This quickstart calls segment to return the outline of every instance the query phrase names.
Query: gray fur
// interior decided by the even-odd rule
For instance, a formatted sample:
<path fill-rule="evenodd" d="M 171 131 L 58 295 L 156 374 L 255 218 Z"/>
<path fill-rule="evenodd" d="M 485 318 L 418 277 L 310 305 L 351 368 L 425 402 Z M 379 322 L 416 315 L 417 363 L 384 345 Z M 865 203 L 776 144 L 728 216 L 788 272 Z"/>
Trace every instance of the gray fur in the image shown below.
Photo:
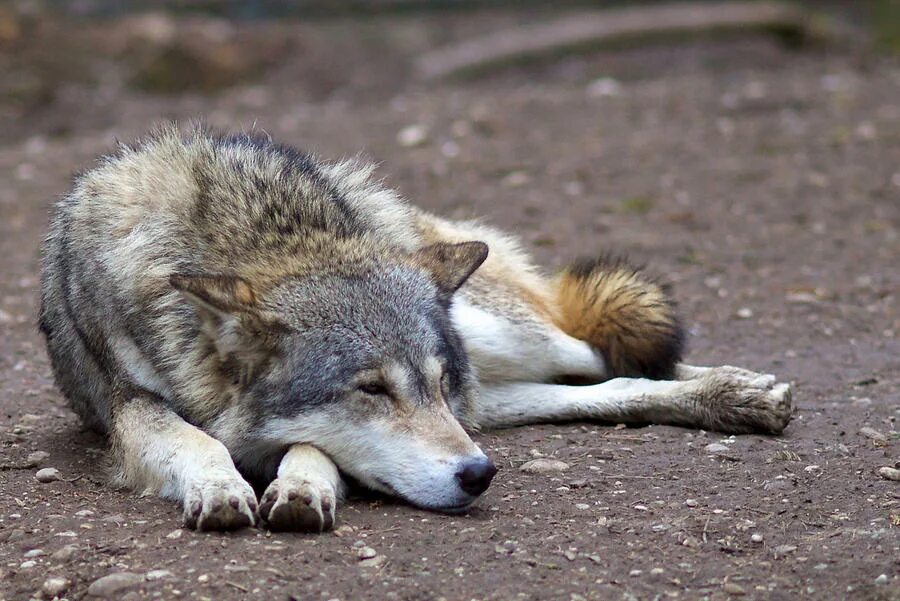
<path fill-rule="evenodd" d="M 451 222 L 420 211 L 370 179 L 372 167 L 358 162 L 320 163 L 293 149 L 246 135 L 225 137 L 168 127 L 107 157 L 76 179 L 73 189 L 55 208 L 45 246 L 40 320 L 57 383 L 86 424 L 111 436 L 117 483 L 182 501 L 186 525 L 217 530 L 245 526 L 257 520 L 257 500 L 244 477 L 269 483 L 258 512 L 273 528 L 318 530 L 331 527 L 341 486 L 338 468 L 368 486 L 429 508 L 455 512 L 470 506 L 497 471 L 462 429 L 581 418 L 694 425 L 733 431 L 781 432 L 791 418 L 790 388 L 767 376 L 730 368 L 708 370 L 675 364 L 670 352 L 659 373 L 675 373 L 678 381 L 658 382 L 636 378 L 612 380 L 601 349 L 574 330 L 593 331 L 608 315 L 575 310 L 600 291 L 584 284 L 567 310 L 557 294 L 562 281 L 542 277 L 515 239 L 477 222 Z M 630 326 L 660 319 L 639 303 L 629 306 Z M 638 337 L 636 365 L 661 355 L 654 343 Z M 604 297 L 622 298 L 615 285 L 605 281 Z M 613 319 L 605 330 L 614 338 L 625 334 Z M 593 386 L 559 386 L 569 380 Z"/>

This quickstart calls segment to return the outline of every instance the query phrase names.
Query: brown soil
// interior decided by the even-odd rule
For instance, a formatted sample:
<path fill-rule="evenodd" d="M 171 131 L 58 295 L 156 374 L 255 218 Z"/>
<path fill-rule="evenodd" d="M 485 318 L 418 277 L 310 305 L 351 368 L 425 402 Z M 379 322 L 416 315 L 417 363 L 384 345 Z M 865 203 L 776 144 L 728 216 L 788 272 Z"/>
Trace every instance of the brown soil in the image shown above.
<path fill-rule="evenodd" d="M 58 25 L 47 32 L 85 73 L 41 79 L 46 62 L 27 58 L 42 38 L 20 38 L 3 59 L 19 61 L 0 75 L 38 83 L 42 102 L 0 99 L 0 445 L 0 599 L 53 598 L 40 590 L 50 576 L 68 580 L 61 598 L 82 599 L 92 581 L 113 572 L 170 572 L 115 594 L 118 599 L 664 599 L 669 598 L 900 599 L 900 484 L 878 477 L 876 469 L 898 463 L 900 406 L 900 63 L 823 50 L 789 51 L 759 37 L 627 49 L 502 70 L 473 81 L 417 86 L 408 76 L 411 57 L 436 44 L 522 18 L 478 12 L 475 16 L 395 17 L 367 23 L 253 24 L 218 36 L 240 35 L 247 53 L 272 30 L 290 50 L 272 67 L 269 55 L 250 76 L 244 58 L 222 92 L 157 95 L 132 87 L 127 53 L 93 56 L 83 41 L 132 35 L 118 23 Z M 544 264 L 555 267 L 578 255 L 623 250 L 673 282 L 690 330 L 691 363 L 732 364 L 777 374 L 795 384 L 796 417 L 781 437 L 721 435 L 668 427 L 621 429 L 580 423 L 522 428 L 476 436 L 502 469 L 478 507 L 463 517 L 430 514 L 382 499 L 355 498 L 338 510 L 339 531 L 322 535 L 274 535 L 253 529 L 229 535 L 180 531 L 178 509 L 167 502 L 112 490 L 103 484 L 103 440 L 84 432 L 53 385 L 35 322 L 39 249 L 51 201 L 66 190 L 70 175 L 120 139 L 131 138 L 161 119 L 199 117 L 226 129 L 257 127 L 284 141 L 334 157 L 362 152 L 379 161 L 390 182 L 417 203 L 450 216 L 479 215 L 520 234 Z M 58 468 L 66 480 L 42 485 L 23 463 L 34 450 L 50 453 L 41 466 Z M 539 454 L 570 463 L 569 471 L 529 476 L 517 467 Z M 397 133 L 416 124 L 426 129 L 421 145 L 403 146 Z M 356 549 L 364 543 L 384 559 L 361 565 Z M 721 440 L 729 452 L 712 456 L 705 446 Z M 619 84 L 590 84 L 600 77 L 614 77 Z"/>

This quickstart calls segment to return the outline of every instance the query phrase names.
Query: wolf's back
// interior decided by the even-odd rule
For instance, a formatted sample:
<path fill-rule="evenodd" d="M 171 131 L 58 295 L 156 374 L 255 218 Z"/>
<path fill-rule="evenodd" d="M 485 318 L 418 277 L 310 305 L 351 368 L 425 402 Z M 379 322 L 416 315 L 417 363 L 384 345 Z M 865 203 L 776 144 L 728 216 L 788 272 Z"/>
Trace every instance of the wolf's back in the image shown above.
<path fill-rule="evenodd" d="M 329 261 L 338 264 L 349 256 L 369 257 L 375 238 L 402 249 L 417 245 L 409 207 L 391 191 L 370 180 L 371 167 L 355 160 L 333 164 L 318 163 L 302 152 L 251 135 L 216 137 L 198 129 L 184 132 L 169 126 L 131 145 L 124 145 L 77 178 L 73 190 L 56 205 L 44 249 L 40 322 L 58 384 L 86 423 L 100 430 L 107 429 L 115 394 L 114 383 L 124 379 L 172 399 L 211 396 L 197 386 L 209 377 L 203 363 L 208 353 L 197 343 L 199 323 L 193 310 L 168 282 L 172 273 L 239 273 L 249 278 L 277 277 L 279 273 L 328 268 Z"/>

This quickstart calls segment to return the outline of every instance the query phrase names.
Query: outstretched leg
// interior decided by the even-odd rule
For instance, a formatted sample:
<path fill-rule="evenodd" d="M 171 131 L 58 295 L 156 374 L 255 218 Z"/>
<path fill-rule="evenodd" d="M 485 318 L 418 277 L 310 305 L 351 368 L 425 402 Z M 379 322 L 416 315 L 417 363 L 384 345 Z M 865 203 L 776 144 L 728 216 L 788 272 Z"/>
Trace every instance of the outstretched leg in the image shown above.
<path fill-rule="evenodd" d="M 334 525 L 336 505 L 343 493 L 343 484 L 337 468 L 331 460 L 315 447 L 305 444 L 295 444 L 290 447 L 279 465 L 276 479 L 268 486 L 261 500 L 260 513 L 271 530 L 288 531 L 320 532 L 331 529 Z"/>
<path fill-rule="evenodd" d="M 112 438 L 113 450 L 118 466 L 117 483 L 147 494 L 153 493 L 182 503 L 186 526 L 202 530 L 229 530 L 253 525 L 256 521 L 257 500 L 252 487 L 241 477 L 224 445 L 185 421 L 150 393 L 138 392 L 125 395 L 113 412 Z"/>
<path fill-rule="evenodd" d="M 588 419 L 619 423 L 680 425 L 732 433 L 780 433 L 791 419 L 791 393 L 789 385 L 776 383 L 773 377 L 734 368 L 710 368 L 702 373 L 693 372 L 696 378 L 680 381 L 666 381 L 635 378 L 616 378 L 596 385 L 576 386 L 534 383 L 483 384 L 478 407 L 478 422 L 485 427 L 505 427 L 537 423 Z"/>

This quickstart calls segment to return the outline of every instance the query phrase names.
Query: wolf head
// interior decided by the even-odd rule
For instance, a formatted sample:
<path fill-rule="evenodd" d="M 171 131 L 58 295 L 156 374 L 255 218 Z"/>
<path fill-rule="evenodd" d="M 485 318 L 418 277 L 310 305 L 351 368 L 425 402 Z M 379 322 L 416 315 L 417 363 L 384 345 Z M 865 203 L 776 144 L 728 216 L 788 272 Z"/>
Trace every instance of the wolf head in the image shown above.
<path fill-rule="evenodd" d="M 169 281 L 193 304 L 224 371 L 254 423 L 247 435 L 251 440 L 284 447 L 296 443 L 310 443 L 325 452 L 342 470 L 373 489 L 396 495 L 418 506 L 445 511 L 465 510 L 488 486 L 496 470 L 490 461 L 465 433 L 457 418 L 465 422 L 478 389 L 465 352 L 447 314 L 454 293 L 486 258 L 487 246 L 479 241 L 456 244 L 436 244 L 410 253 L 332 264 L 332 268 L 268 279 L 229 275 L 173 275 Z"/>

